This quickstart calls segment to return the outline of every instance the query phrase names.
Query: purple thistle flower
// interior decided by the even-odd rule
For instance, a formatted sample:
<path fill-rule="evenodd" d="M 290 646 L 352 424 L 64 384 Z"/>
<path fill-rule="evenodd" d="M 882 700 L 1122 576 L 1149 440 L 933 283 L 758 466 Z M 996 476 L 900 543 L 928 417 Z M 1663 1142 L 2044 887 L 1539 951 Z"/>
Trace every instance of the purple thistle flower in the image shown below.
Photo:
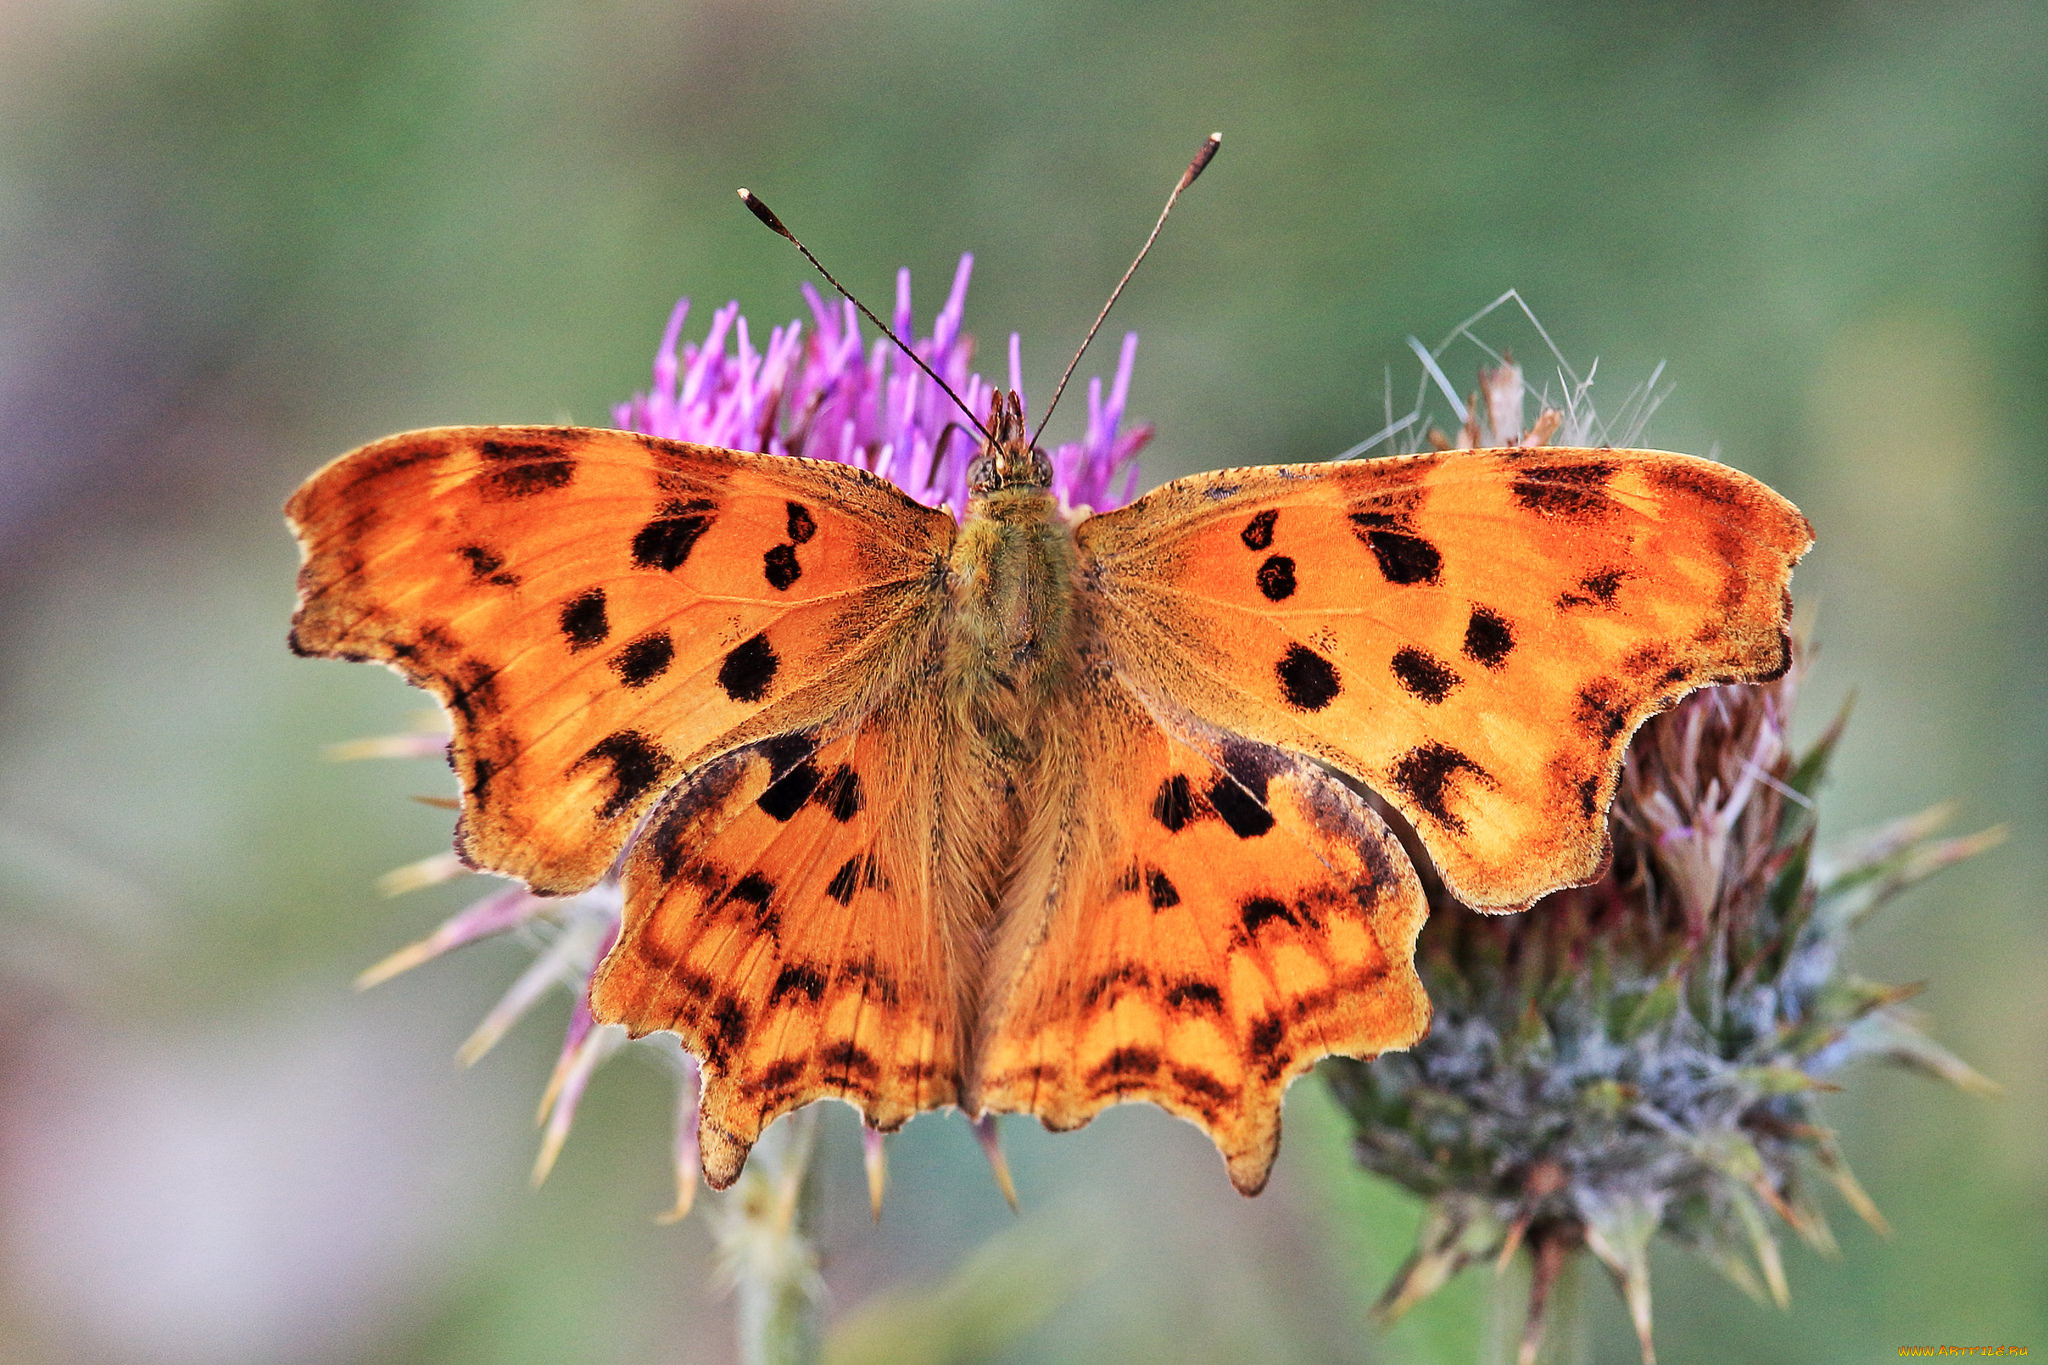
<path fill-rule="evenodd" d="M 808 283 L 802 287 L 814 324 L 807 334 L 800 319 L 773 330 L 764 349 L 757 352 L 735 302 L 716 311 L 702 343 L 680 342 L 691 301 L 680 300 L 671 315 L 653 366 L 652 388 L 614 409 L 618 426 L 670 439 L 849 463 L 890 479 L 919 501 L 963 513 L 967 504 L 967 468 L 979 451 L 979 438 L 952 401 L 884 337 L 864 345 L 851 303 L 829 303 Z M 1052 449 L 1053 490 L 1064 506 L 1106 510 L 1130 501 L 1138 480 L 1137 455 L 1153 434 L 1150 425 L 1122 426 L 1136 346 L 1136 334 L 1127 334 L 1106 402 L 1100 378 L 1090 379 L 1085 437 Z M 929 336 L 915 336 L 909 270 L 899 270 L 892 325 L 978 416 L 987 410 L 993 386 L 972 368 L 974 341 L 960 329 L 973 258 L 964 253 Z M 1008 387 L 1022 392 L 1020 344 L 1014 333 L 1009 344 Z"/>

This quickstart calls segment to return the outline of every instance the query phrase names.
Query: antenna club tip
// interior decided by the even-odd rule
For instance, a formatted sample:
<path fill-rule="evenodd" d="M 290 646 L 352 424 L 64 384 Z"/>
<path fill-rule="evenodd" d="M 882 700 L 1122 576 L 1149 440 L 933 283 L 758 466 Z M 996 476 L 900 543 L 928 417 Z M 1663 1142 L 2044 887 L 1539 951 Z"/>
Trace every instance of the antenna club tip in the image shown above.
<path fill-rule="evenodd" d="M 743 187 L 738 190 L 738 195 L 742 202 L 757 219 L 776 233 L 792 241 L 796 240 L 778 217 L 749 189 Z"/>
<path fill-rule="evenodd" d="M 1201 174 L 1220 148 L 1221 134 L 1219 130 L 1210 134 L 1194 156 L 1182 178 L 1179 188 L 1184 190 Z"/>

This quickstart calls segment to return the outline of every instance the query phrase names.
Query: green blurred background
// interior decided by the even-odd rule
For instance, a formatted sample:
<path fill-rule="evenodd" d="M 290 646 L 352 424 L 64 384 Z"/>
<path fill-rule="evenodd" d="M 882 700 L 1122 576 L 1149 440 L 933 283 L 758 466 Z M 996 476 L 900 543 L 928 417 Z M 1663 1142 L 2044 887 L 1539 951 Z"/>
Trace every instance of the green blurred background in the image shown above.
<path fill-rule="evenodd" d="M 1841 1261 L 1791 1251 L 1792 1311 L 1760 1309 L 1677 1253 L 1657 1264 L 1665 1360 L 1869 1362 L 1913 1344 L 2048 1344 L 2048 941 L 2038 903 L 2048 818 L 2043 423 L 2048 417 L 2048 12 L 2036 3 L 1564 3 L 1150 4 L 591 0 L 571 5 L 363 0 L 9 0 L 0 6 L 0 1280 L 0 1359 L 39 1362 L 726 1360 L 733 1340 L 702 1217 L 665 1229 L 668 1082 L 643 1064 L 602 1071 L 551 1183 L 528 1193 L 532 1106 L 558 1043 L 565 998 L 466 1074 L 448 1057 L 525 956 L 494 942 L 356 997 L 352 973 L 435 923 L 475 886 L 379 901 L 374 876 L 445 845 L 448 816 L 402 799 L 446 784 L 435 764 L 322 765 L 322 742 L 400 729 L 421 699 L 382 671 L 294 661 L 282 647 L 296 559 L 276 509 L 297 481 L 335 453 L 394 429 L 453 422 L 598 421 L 638 386 L 673 298 L 740 299 L 759 332 L 798 313 L 802 262 L 738 209 L 731 191 L 749 184 L 878 304 L 908 264 L 927 321 L 962 249 L 978 254 L 967 319 L 993 363 L 1013 328 L 1041 395 L 1202 133 L 1227 139 L 1111 326 L 1142 335 L 1131 411 L 1159 425 L 1147 476 L 1333 453 L 1381 425 L 1384 376 L 1413 393 L 1407 333 L 1430 339 L 1513 285 L 1612 403 L 1663 359 L 1678 384 L 1649 430 L 1654 445 L 1718 453 L 1797 499 L 1821 536 L 1795 587 L 1819 611 L 1807 733 L 1853 690 L 1860 698 L 1825 821 L 1836 832 L 1953 797 L 1963 826 L 2010 823 L 2006 847 L 1921 889 L 1871 929 L 1857 967 L 1881 980 L 1924 980 L 1937 1035 L 2009 1089 L 1995 1101 L 1869 1072 L 1826 1106 L 1895 1235 L 1880 1240 L 1837 1206 Z M 923 1118 L 894 1141 L 892 1202 L 868 1223 L 850 1112 L 827 1115 L 826 1272 L 844 1359 L 1469 1361 L 1487 1308 L 1479 1277 L 1382 1334 L 1363 1315 L 1414 1231 L 1415 1205 L 1351 1172 L 1327 1097 L 1304 1082 L 1272 1189 L 1243 1201 L 1200 1134 L 1149 1109 L 1120 1109 L 1073 1136 L 1006 1128 L 1027 1212 L 1010 1215 L 958 1120 Z M 1620 1308 L 1594 1287 L 1595 1358 L 1635 1358 Z"/>

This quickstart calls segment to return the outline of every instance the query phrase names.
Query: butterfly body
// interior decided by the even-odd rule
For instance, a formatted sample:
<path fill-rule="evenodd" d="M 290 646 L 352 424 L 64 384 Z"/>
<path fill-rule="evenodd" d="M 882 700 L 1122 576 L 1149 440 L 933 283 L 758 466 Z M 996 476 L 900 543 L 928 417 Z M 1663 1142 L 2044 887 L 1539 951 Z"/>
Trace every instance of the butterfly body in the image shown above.
<path fill-rule="evenodd" d="M 765 1124 L 814 1098 L 843 1097 L 884 1131 L 938 1106 L 1030 1113 L 1065 1129 L 1122 1100 L 1149 1100 L 1196 1123 L 1217 1143 L 1240 1190 L 1262 1186 L 1277 1148 L 1281 1092 L 1320 1056 L 1404 1048 L 1426 1029 L 1429 1009 L 1411 962 L 1425 901 L 1402 845 L 1352 784 L 1370 786 L 1406 817 L 1452 889 L 1481 908 L 1518 909 L 1549 889 L 1597 875 L 1622 748 L 1640 721 L 1705 682 L 1766 678 L 1785 668 L 1786 578 L 1811 536 L 1796 510 L 1754 480 L 1704 460 L 1652 452 L 1516 449 L 1198 474 L 1099 516 L 1061 508 L 1015 409 L 999 410 L 960 522 L 851 467 L 574 428 L 452 428 L 393 437 L 342 458 L 307 482 L 287 508 L 306 553 L 292 643 L 302 653 L 384 661 L 441 697 L 454 719 L 451 758 L 465 791 L 457 844 L 473 863 L 564 893 L 616 870 L 626 897 L 620 939 L 590 985 L 593 1013 L 637 1033 L 672 1028 L 704 1065 L 699 1139 L 710 1183 L 730 1184 Z"/>
<path fill-rule="evenodd" d="M 932 750 L 931 780 L 937 815 L 930 834 L 934 907 L 948 927 L 957 1047 L 964 1073 L 973 1042 L 967 1028 L 1002 894 L 1030 831 L 1028 813 L 1039 767 L 1058 749 L 1046 732 L 1057 724 L 1060 693 L 1072 682 L 1078 663 L 1077 623 L 1072 600 L 1074 546 L 1071 529 L 1045 488 L 1009 487 L 972 498 L 947 562 L 945 605 L 926 649 L 935 666 L 939 705 L 922 725 Z"/>

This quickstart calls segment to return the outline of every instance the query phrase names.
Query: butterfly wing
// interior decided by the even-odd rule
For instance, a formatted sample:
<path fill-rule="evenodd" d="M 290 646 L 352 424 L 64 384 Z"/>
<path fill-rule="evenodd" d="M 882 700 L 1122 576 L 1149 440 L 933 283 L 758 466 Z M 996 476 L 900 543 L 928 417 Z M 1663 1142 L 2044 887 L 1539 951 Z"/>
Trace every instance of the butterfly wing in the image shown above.
<path fill-rule="evenodd" d="M 991 963 L 972 1107 L 1035 1113 L 1051 1128 L 1075 1128 L 1108 1104 L 1147 1099 L 1197 1124 L 1216 1142 L 1238 1189 L 1253 1194 L 1264 1185 L 1278 1146 L 1281 1097 L 1288 1083 L 1327 1053 L 1366 1056 L 1412 1044 L 1426 1030 L 1430 1009 L 1411 958 L 1427 909 L 1414 871 L 1388 828 L 1358 796 L 1313 763 L 1277 748 L 1207 731 L 1184 716 L 1152 708 L 1106 671 L 1083 683 L 1061 727 L 1073 741 L 1065 761 L 1048 765 L 1039 810 L 1071 813 L 1036 846 L 1042 854 L 1019 870 Z"/>
<path fill-rule="evenodd" d="M 577 891 L 601 877 L 644 812 L 693 767 L 742 743 L 805 729 L 867 704 L 868 693 L 922 637 L 939 605 L 933 586 L 953 539 L 954 521 L 854 467 L 670 442 L 624 432 L 574 428 L 445 428 L 391 436 L 335 461 L 300 488 L 286 508 L 305 555 L 291 643 L 302 654 L 383 661 L 441 698 L 453 721 L 451 756 L 465 794 L 457 844 L 472 864 L 522 878 L 543 892 Z"/>
<path fill-rule="evenodd" d="M 1454 892 L 1481 908 L 1518 909 L 1549 890 L 1595 877 L 1608 852 L 1605 820 L 1626 741 L 1644 719 L 1704 683 L 1770 679 L 1787 667 L 1788 574 L 1812 538 L 1798 510 L 1753 479 L 1705 459 L 1653 452 L 1547 448 L 1456 452 L 1375 461 L 1218 471 L 1172 482 L 1122 509 L 1085 520 L 1077 531 L 1106 649 L 1140 694 L 1170 698 L 1207 726 L 1320 759 L 1379 791 L 1411 821 Z"/>
<path fill-rule="evenodd" d="M 938 698 L 929 692 L 905 688 L 849 727 L 779 736 L 716 759 L 665 798 L 628 859 L 622 937 L 593 982 L 592 1005 L 598 1019 L 625 1024 L 634 1035 L 671 1028 L 704 1064 L 699 1143 L 708 1180 L 721 1189 L 735 1179 L 754 1140 L 774 1117 L 821 1097 L 841 1097 L 861 1108 L 871 1126 L 890 1131 L 919 1111 L 956 1100 L 961 1046 L 959 964 L 966 960 L 933 910 L 929 872 Z"/>

